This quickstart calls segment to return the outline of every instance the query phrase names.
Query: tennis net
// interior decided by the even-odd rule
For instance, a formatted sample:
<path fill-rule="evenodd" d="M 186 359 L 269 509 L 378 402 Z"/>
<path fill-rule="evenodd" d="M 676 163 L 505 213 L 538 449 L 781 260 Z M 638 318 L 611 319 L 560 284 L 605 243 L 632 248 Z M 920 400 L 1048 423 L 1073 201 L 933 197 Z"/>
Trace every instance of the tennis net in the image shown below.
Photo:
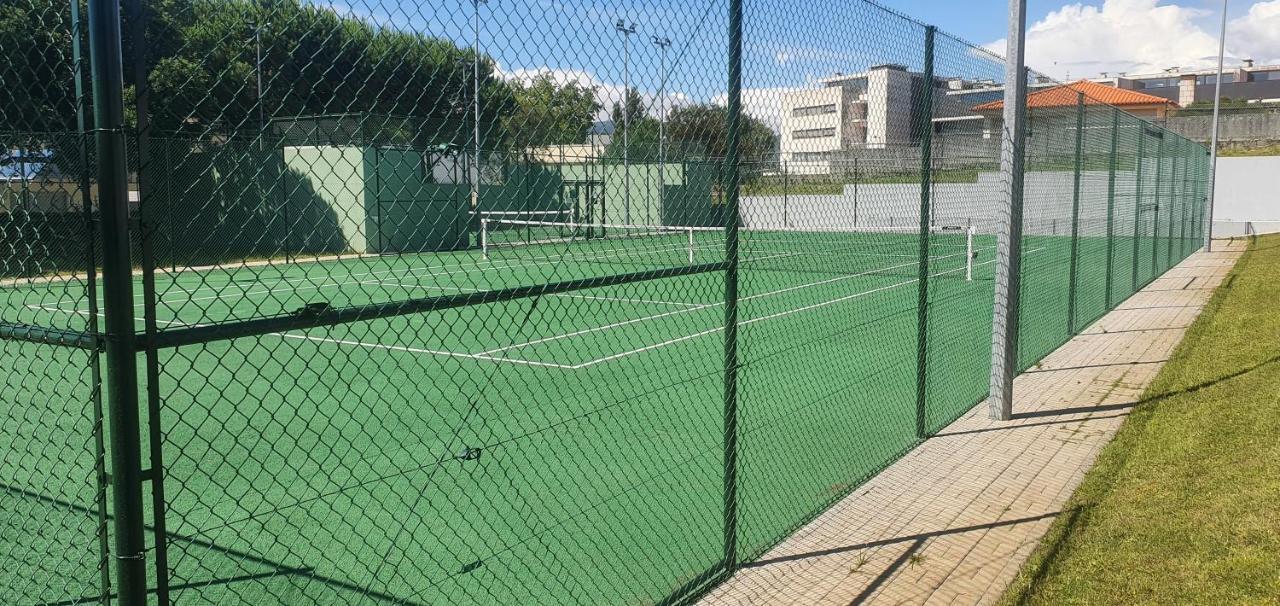
<path fill-rule="evenodd" d="M 723 259 L 724 228 L 695 226 L 602 224 L 483 218 L 480 227 L 480 245 L 484 259 L 534 259 L 658 267 L 668 267 Z M 854 228 L 792 228 L 740 227 L 741 266 L 751 270 L 833 274 L 918 275 L 922 231 L 912 228 L 876 227 Z M 979 251 L 975 245 L 975 229 L 963 226 L 934 226 L 927 232 L 931 276 L 972 279 Z"/>

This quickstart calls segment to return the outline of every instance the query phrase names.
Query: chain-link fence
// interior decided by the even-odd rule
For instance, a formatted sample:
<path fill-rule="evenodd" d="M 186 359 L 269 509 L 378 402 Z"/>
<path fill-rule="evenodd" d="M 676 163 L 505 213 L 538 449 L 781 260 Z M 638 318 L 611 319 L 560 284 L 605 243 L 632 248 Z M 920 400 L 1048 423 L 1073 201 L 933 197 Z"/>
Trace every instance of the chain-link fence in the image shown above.
<path fill-rule="evenodd" d="M 21 0 L 0 5 L 0 68 L 0 149 L 6 154 L 0 212 L 0 392 L 0 603 L 671 603 L 692 601 L 983 399 L 988 392 L 997 236 L 1008 176 L 1000 172 L 1004 62 L 982 49 L 867 1 L 561 3 L 465 0 L 342 4 L 273 0 L 71 1 Z M 1069 86 L 1030 73 L 1018 366 L 1025 369 L 1202 245 L 1207 150 Z"/>

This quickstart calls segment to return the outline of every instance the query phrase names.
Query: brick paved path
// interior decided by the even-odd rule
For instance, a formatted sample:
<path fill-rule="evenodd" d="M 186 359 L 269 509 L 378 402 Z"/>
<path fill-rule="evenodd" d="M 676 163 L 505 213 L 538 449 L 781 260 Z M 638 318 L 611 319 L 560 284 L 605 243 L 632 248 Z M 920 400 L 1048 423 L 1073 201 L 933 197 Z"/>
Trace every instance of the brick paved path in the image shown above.
<path fill-rule="evenodd" d="M 990 421 L 983 403 L 904 457 L 707 596 L 701 603 L 712 606 L 780 604 L 978 604 L 995 602 L 1027 558 L 1094 461 L 1244 249 L 1243 243 L 1225 242 L 1213 253 L 1197 252 L 1015 380 L 1014 421 Z"/>

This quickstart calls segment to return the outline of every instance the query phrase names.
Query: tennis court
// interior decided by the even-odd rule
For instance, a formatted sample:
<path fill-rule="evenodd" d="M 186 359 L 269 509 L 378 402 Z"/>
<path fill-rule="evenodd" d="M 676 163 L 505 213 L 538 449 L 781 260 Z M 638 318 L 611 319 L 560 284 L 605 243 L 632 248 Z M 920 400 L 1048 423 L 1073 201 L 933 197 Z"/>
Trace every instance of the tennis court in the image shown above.
<path fill-rule="evenodd" d="M 355 594 L 421 603 L 488 596 L 502 602 L 554 600 L 536 581 L 549 575 L 623 603 L 673 590 L 643 582 L 707 568 L 721 556 L 721 520 L 724 273 L 711 271 L 328 327 L 290 331 L 158 352 L 171 582 L 175 596 L 215 601 L 259 594 L 286 601 L 344 602 Z M 848 478 L 871 473 L 914 423 L 918 235 L 903 233 L 786 232 L 742 231 L 743 270 L 739 304 L 743 365 L 743 489 L 757 496 L 743 513 L 743 544 L 763 548 L 777 539 L 777 518 L 800 520 L 848 490 Z M 157 274 L 157 328 L 162 331 L 291 312 L 319 303 L 345 307 L 405 299 L 460 294 L 690 266 L 724 258 L 722 231 L 612 228 L 587 239 L 568 233 L 576 226 L 512 225 L 495 231 L 492 249 Z M 941 230 L 931 235 L 933 302 L 949 332 L 981 335 L 990 318 L 993 238 Z M 64 289 L 5 289 L 6 305 L 22 304 L 31 323 L 76 329 L 91 312 L 69 282 Z M 74 515 L 76 511 L 10 492 L 6 504 Z M 92 594 L 93 570 L 67 571 Z M 795 464 L 812 465 L 802 487 L 789 472 Z M 686 538 L 679 552 L 664 547 L 675 536 Z"/>

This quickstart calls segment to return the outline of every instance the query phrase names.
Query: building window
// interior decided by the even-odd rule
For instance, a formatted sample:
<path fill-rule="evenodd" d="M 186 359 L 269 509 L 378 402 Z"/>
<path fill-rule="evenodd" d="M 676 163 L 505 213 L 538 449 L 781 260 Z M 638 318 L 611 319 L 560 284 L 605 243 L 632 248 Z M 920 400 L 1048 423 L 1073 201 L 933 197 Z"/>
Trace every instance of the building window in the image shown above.
<path fill-rule="evenodd" d="M 1197 85 L 1212 85 L 1217 83 L 1217 75 L 1213 75 L 1197 76 Z M 1235 82 L 1235 74 L 1223 74 L 1223 83 L 1231 83 Z"/>
<path fill-rule="evenodd" d="M 1254 82 L 1272 80 L 1280 80 L 1280 71 L 1270 71 L 1266 72 L 1253 72 L 1251 75 L 1250 80 Z"/>
<path fill-rule="evenodd" d="M 791 161 L 799 163 L 805 163 L 825 161 L 830 161 L 830 154 L 827 152 L 797 152 L 792 154 Z"/>
<path fill-rule="evenodd" d="M 1178 78 L 1158 78 L 1156 79 L 1148 79 L 1135 81 L 1139 89 L 1147 89 L 1171 87 L 1178 85 Z"/>
<path fill-rule="evenodd" d="M 836 133 L 836 129 L 833 126 L 828 128 L 806 129 L 794 131 L 793 138 L 798 139 L 817 139 L 821 138 L 834 137 Z"/>
<path fill-rule="evenodd" d="M 793 117 L 802 117 L 832 114 L 836 113 L 837 109 L 835 104 L 828 104 L 826 105 L 799 107 L 793 110 Z"/>

